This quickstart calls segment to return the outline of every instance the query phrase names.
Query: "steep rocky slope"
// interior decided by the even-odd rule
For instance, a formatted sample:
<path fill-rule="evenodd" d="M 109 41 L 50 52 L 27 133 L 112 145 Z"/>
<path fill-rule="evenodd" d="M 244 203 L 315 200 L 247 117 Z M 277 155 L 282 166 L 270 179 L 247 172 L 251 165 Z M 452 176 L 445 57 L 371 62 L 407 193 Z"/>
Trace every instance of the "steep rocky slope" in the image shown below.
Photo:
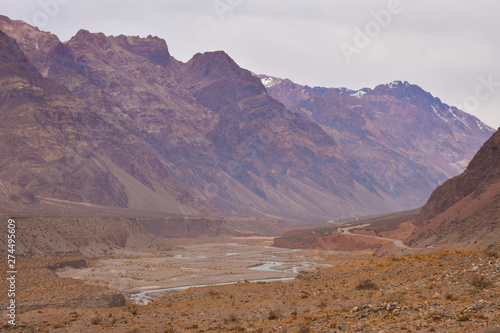
<path fill-rule="evenodd" d="M 0 112 L 0 159 L 2 188 L 0 205 L 6 211 L 22 211 L 21 207 L 47 198 L 114 207 L 141 208 L 154 207 L 154 202 L 149 195 L 150 202 L 144 206 L 144 197 L 150 192 L 162 193 L 162 205 L 168 210 L 174 212 L 180 197 L 187 194 L 169 176 L 165 167 L 139 140 L 126 135 L 119 125 L 108 123 L 62 85 L 41 76 L 28 60 L 13 39 L 0 32 L 0 52 L 2 59 L 0 66 L 0 98 L 2 102 Z M 105 126 L 107 130 L 95 133 L 100 126 Z M 134 152 L 134 158 L 129 157 L 130 150 Z"/>
<path fill-rule="evenodd" d="M 224 52 L 211 52 L 195 55 L 188 63 L 181 63 L 171 56 L 165 41 L 156 37 L 107 36 L 81 30 L 69 42 L 61 43 L 56 36 L 2 16 L 0 20 L 0 29 L 17 41 L 16 53 L 23 54 L 51 84 L 63 88 L 68 98 L 78 103 L 82 116 L 69 118 L 61 130 L 73 133 L 76 141 L 53 138 L 57 131 L 43 134 L 32 132 L 32 140 L 39 140 L 37 155 L 50 148 L 56 156 L 50 157 L 51 171 L 58 180 L 49 179 L 32 186 L 22 179 L 9 177 L 15 165 L 7 159 L 3 162 L 11 171 L 4 173 L 0 179 L 6 183 L 4 195 L 12 209 L 52 199 L 139 210 L 187 215 L 233 214 L 308 219 L 321 219 L 387 212 L 417 206 L 433 187 L 456 173 L 468 159 L 467 153 L 480 143 L 488 129 L 457 110 L 448 112 L 445 105 L 417 87 L 401 83 L 358 92 L 322 88 L 294 89 L 283 104 L 271 97 L 261 81 L 250 72 L 241 68 Z M 469 129 L 461 131 L 450 125 L 456 117 L 467 119 Z M 28 178 L 38 169 L 37 175 L 51 173 L 32 166 L 24 170 Z M 23 102 L 39 107 L 39 101 L 25 94 Z M 17 130 L 22 124 L 5 119 L 4 126 Z M 27 163 L 25 149 L 17 157 Z M 39 129 L 44 129 L 43 120 L 35 120 Z M 449 123 L 435 123 L 443 117 Z M 2 149 L 14 149 L 10 143 Z"/>
<path fill-rule="evenodd" d="M 356 91 L 343 88 L 327 88 L 302 86 L 285 79 L 280 79 L 261 75 L 260 77 L 271 95 L 279 100 L 292 110 L 316 121 L 328 133 L 353 157 L 363 171 L 382 189 L 406 208 L 415 208 L 425 203 L 434 188 L 446 180 L 462 172 L 475 153 L 494 131 L 474 117 L 444 103 L 419 87 L 405 82 L 397 81 L 371 89 L 366 88 Z"/>
<path fill-rule="evenodd" d="M 485 246 L 492 243 L 500 237 L 500 131 L 497 131 L 483 146 L 472 160 L 463 174 L 449 180 L 435 190 L 424 207 L 416 222 L 417 227 L 410 238 L 412 245 L 424 245 L 448 243 L 457 243 L 467 247 Z"/>
<path fill-rule="evenodd" d="M 110 169 L 116 170 L 114 175 L 131 189 L 137 186 L 144 186 L 142 195 L 137 195 L 136 205 L 129 208 L 145 209 L 155 203 L 162 207 L 162 200 L 157 195 L 164 179 L 173 178 L 187 193 L 169 184 L 166 189 L 178 194 L 171 197 L 182 204 L 191 204 L 205 214 L 214 213 L 283 216 L 298 218 L 325 218 L 348 215 L 354 212 L 372 213 L 397 209 L 401 206 L 376 187 L 353 160 L 315 122 L 295 115 L 270 96 L 260 81 L 249 72 L 241 68 L 224 52 L 215 52 L 195 55 L 186 65 L 171 58 L 165 41 L 154 37 L 143 38 L 122 36 L 112 37 L 81 31 L 67 43 L 58 43 L 54 36 L 38 30 L 23 23 L 1 18 L 0 28 L 14 37 L 35 66 L 49 78 L 65 85 L 75 95 L 85 102 L 90 110 L 103 121 L 85 132 L 96 135 L 95 143 L 102 155 L 110 158 L 103 162 Z M 119 140 L 136 143 L 138 147 L 148 152 L 148 156 L 138 157 L 135 149 L 128 149 L 134 156 L 120 156 L 114 146 Z M 113 142 L 109 142 L 115 131 L 123 136 Z M 193 211 L 181 206 L 181 213 L 189 215 Z M 166 211 L 173 209 L 167 205 L 161 208 Z"/>

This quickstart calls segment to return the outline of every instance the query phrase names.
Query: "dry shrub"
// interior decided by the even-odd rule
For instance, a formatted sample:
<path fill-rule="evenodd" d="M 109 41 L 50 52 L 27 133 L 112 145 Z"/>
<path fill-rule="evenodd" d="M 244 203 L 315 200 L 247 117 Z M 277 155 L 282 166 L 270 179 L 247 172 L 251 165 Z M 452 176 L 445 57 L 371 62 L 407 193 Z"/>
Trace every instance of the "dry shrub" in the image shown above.
<path fill-rule="evenodd" d="M 458 296 L 452 293 L 447 293 L 445 297 L 447 300 L 454 301 L 458 300 L 459 298 Z"/>
<path fill-rule="evenodd" d="M 405 296 L 403 293 L 399 292 L 395 292 L 388 295 L 385 301 L 391 303 L 396 303 L 394 302 L 400 303 L 404 303 L 405 301 Z"/>
<path fill-rule="evenodd" d="M 99 316 L 94 316 L 96 317 L 92 317 L 90 321 L 92 325 L 97 325 L 101 324 L 102 320 Z"/>
<path fill-rule="evenodd" d="M 494 250 L 489 250 L 486 252 L 486 256 L 492 258 L 498 258 L 499 256 L 499 252 Z"/>
<path fill-rule="evenodd" d="M 323 299 L 322 298 L 318 306 L 320 309 L 324 310 L 326 309 L 328 305 L 326 301 Z"/>
<path fill-rule="evenodd" d="M 129 302 L 128 302 L 126 307 L 129 312 L 133 315 L 135 316 L 138 312 L 139 308 L 137 304 Z"/>
<path fill-rule="evenodd" d="M 281 312 L 278 310 L 272 310 L 269 312 L 268 319 L 271 320 L 275 320 L 280 318 L 281 316 Z"/>
<path fill-rule="evenodd" d="M 298 332 L 301 333 L 307 333 L 311 332 L 310 325 L 308 324 L 300 324 L 298 328 Z"/>
<path fill-rule="evenodd" d="M 484 289 L 490 286 L 491 286 L 492 282 L 489 279 L 482 275 L 474 275 L 470 281 L 470 284 L 475 287 L 479 289 Z"/>
<path fill-rule="evenodd" d="M 230 323 L 235 323 L 239 322 L 239 319 L 235 313 L 231 313 L 228 318 L 224 319 L 225 323 L 227 323 L 232 322 Z"/>
<path fill-rule="evenodd" d="M 365 279 L 367 280 L 360 281 L 360 282 L 356 287 L 355 289 L 358 290 L 376 290 L 380 289 L 379 285 L 375 283 L 369 279 Z"/>
<path fill-rule="evenodd" d="M 305 299 L 309 298 L 312 295 L 309 292 L 305 291 L 301 291 L 300 294 L 300 298 Z"/>
<path fill-rule="evenodd" d="M 177 333 L 177 332 L 174 328 L 170 327 L 169 328 L 165 328 L 164 331 L 164 333 Z"/>

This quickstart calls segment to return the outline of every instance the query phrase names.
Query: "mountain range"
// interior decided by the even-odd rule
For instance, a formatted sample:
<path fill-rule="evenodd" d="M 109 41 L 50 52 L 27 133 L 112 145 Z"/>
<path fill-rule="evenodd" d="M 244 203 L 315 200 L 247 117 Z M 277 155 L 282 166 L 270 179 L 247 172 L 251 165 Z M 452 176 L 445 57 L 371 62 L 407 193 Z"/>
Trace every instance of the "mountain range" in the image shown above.
<path fill-rule="evenodd" d="M 407 82 L 397 81 L 377 86 L 373 89 L 366 88 L 354 91 L 344 88 L 313 88 L 296 84 L 289 80 L 260 75 L 261 79 L 266 86 L 270 95 L 279 100 L 291 110 L 317 123 L 347 151 L 365 174 L 394 199 L 405 209 L 417 208 L 425 203 L 432 191 L 446 180 L 463 172 L 468 163 L 485 140 L 493 134 L 493 130 L 474 117 L 456 108 L 445 104 L 418 86 Z"/>
<path fill-rule="evenodd" d="M 480 146 L 492 135 L 493 130 L 474 117 L 444 103 L 416 85 L 398 81 L 368 89 L 312 88 L 269 76 L 258 76 L 239 66 L 223 51 L 197 54 L 185 64 L 172 57 L 165 41 L 157 37 L 107 36 L 82 30 L 67 42 L 27 24 L 0 16 L 0 180 L 0 208 L 4 213 L 19 212 L 42 214 L 68 213 L 77 205 L 91 212 L 108 209 L 179 215 L 234 215 L 280 217 L 299 219 L 325 219 L 381 213 L 421 206 L 435 187 L 463 171 Z"/>

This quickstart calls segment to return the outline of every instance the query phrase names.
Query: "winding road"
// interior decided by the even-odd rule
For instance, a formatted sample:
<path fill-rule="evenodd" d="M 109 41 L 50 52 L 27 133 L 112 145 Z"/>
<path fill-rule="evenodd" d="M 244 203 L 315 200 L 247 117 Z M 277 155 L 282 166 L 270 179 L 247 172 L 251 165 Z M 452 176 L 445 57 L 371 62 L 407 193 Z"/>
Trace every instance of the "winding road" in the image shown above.
<path fill-rule="evenodd" d="M 361 228 L 368 226 L 370 225 L 368 224 L 362 224 L 364 225 L 359 225 L 340 229 L 344 230 L 344 234 L 348 235 L 352 235 L 362 237 L 366 237 L 383 240 L 389 241 L 393 241 L 394 245 L 400 248 L 406 249 L 410 249 L 412 248 L 405 246 L 402 240 L 400 240 L 383 237 L 367 235 L 355 234 L 351 233 L 350 230 Z"/>

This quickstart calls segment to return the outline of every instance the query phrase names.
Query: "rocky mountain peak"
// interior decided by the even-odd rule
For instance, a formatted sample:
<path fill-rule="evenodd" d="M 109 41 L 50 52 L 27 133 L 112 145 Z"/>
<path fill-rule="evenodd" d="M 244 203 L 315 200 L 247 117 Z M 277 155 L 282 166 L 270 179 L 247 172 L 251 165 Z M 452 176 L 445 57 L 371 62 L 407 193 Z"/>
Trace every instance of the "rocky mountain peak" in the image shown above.
<path fill-rule="evenodd" d="M 218 51 L 197 54 L 183 66 L 183 74 L 179 81 L 188 88 L 201 104 L 217 112 L 225 108 L 230 108 L 232 113 L 239 108 L 237 101 L 246 98 L 250 98 L 267 95 L 267 91 L 261 82 L 259 78 L 255 77 L 250 71 L 242 68 L 231 58 L 224 51 Z M 273 100 L 268 102 L 277 102 Z"/>
<path fill-rule="evenodd" d="M 170 62 L 171 58 L 166 41 L 158 37 L 154 37 L 150 35 L 146 38 L 142 38 L 138 36 L 128 36 L 120 35 L 114 39 L 121 44 L 119 45 L 134 54 L 140 55 L 145 57 L 153 63 L 159 65 L 166 67 Z"/>
<path fill-rule="evenodd" d="M 383 84 L 376 86 L 373 90 L 373 94 L 382 95 L 386 95 L 409 100 L 411 101 L 418 98 L 422 98 L 424 96 L 433 99 L 432 95 L 424 90 L 420 87 L 418 85 L 412 84 L 406 81 L 394 81 L 387 84 Z"/>
<path fill-rule="evenodd" d="M 392 89 L 399 89 L 401 88 L 408 87 L 411 85 L 408 81 L 404 81 L 396 80 L 387 84 L 388 87 Z"/>
<path fill-rule="evenodd" d="M 67 93 L 66 89 L 49 80 L 45 80 L 33 66 L 29 60 L 22 51 L 15 39 L 5 35 L 0 29 L 0 57 L 2 60 L 0 64 L 0 78 L 4 80 L 2 86 L 3 90 L 0 94 L 5 93 L 11 97 L 17 96 L 23 98 L 36 98 L 41 97 L 55 90 L 59 93 Z M 2 111 L 11 111 L 9 107 L 4 107 Z"/>
<path fill-rule="evenodd" d="M 359 98 L 368 93 L 372 91 L 372 89 L 368 88 L 363 88 L 358 90 L 354 90 L 347 88 L 343 87 L 338 89 L 339 92 L 350 95 L 351 96 L 357 98 Z"/>
<path fill-rule="evenodd" d="M 6 16 L 2 15 L 0 15 L 0 27 L 2 31 L 10 31 L 13 29 L 12 24 L 13 23 L 11 19 Z"/>
<path fill-rule="evenodd" d="M 100 37 L 104 39 L 106 36 L 102 33 L 92 33 L 89 31 L 85 29 L 80 29 L 71 39 L 75 40 L 84 39 L 90 39 L 94 37 Z"/>
<path fill-rule="evenodd" d="M 153 63 L 165 67 L 169 65 L 171 58 L 166 41 L 160 38 L 151 36 L 144 38 L 137 36 L 127 36 L 123 35 L 115 36 L 107 36 L 102 33 L 92 33 L 86 30 L 82 29 L 67 43 L 74 48 L 81 48 L 85 49 L 92 48 L 99 52 L 103 56 L 117 59 L 121 57 L 117 51 L 119 49 L 123 49 L 134 55 L 146 58 Z M 106 51 L 104 54 L 102 51 Z"/>
<path fill-rule="evenodd" d="M 4 16 L 0 16 L 0 30 L 14 38 L 19 46 L 28 58 L 37 68 L 42 75 L 46 77 L 48 74 L 49 69 L 48 60 L 51 56 L 51 53 L 61 44 L 59 38 L 55 35 L 48 32 L 41 31 L 37 28 L 30 25 L 22 21 L 16 20 L 11 20 Z"/>
<path fill-rule="evenodd" d="M 261 76 L 268 83 L 274 83 L 267 88 L 270 95 L 283 103 L 287 108 L 315 121 L 355 158 L 363 170 L 376 180 L 385 191 L 408 208 L 415 208 L 425 203 L 433 189 L 445 180 L 462 172 L 473 155 L 487 138 L 492 135 L 493 130 L 474 117 L 456 108 L 448 106 L 417 85 L 404 81 L 397 81 L 379 85 L 373 89 L 367 88 L 356 90 L 345 88 L 312 88 L 283 80 Z"/>
<path fill-rule="evenodd" d="M 242 69 L 228 54 L 223 51 L 217 51 L 213 52 L 197 53 L 188 61 L 187 66 L 188 67 L 193 79 L 195 78 L 199 80 L 208 79 L 218 79 L 222 77 L 228 78 L 229 77 L 234 78 L 245 77 L 245 79 L 252 77 L 251 72 Z"/>

